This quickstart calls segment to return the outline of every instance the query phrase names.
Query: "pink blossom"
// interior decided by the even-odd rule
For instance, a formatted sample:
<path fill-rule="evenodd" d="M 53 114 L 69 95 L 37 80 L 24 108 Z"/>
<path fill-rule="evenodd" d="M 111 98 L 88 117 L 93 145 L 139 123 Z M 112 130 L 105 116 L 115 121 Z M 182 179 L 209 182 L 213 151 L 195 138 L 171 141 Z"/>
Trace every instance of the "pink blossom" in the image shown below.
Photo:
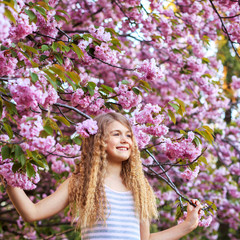
<path fill-rule="evenodd" d="M 38 115 L 32 118 L 28 117 L 24 115 L 20 121 L 20 125 L 19 123 L 20 129 L 20 134 L 24 137 L 29 138 L 27 139 L 31 139 L 34 137 L 40 136 L 39 135 L 39 134 L 43 129 L 43 124 L 41 116 Z"/>
<path fill-rule="evenodd" d="M 143 164 L 147 165 L 151 165 L 153 163 L 153 159 L 150 157 L 146 158 L 148 159 L 142 159 Z"/>
<path fill-rule="evenodd" d="M 2 41 L 6 39 L 8 37 L 10 28 L 11 25 L 9 21 L 4 15 L 4 6 L 2 3 L 0 6 L 0 20 L 1 18 L 0 25 L 0 41 Z"/>
<path fill-rule="evenodd" d="M 210 215 L 206 218 L 204 218 L 199 221 L 199 226 L 204 227 L 209 227 L 213 219 L 214 218 Z"/>
<path fill-rule="evenodd" d="M 128 86 L 129 85 L 121 84 L 120 83 L 119 87 L 115 87 L 114 89 L 118 95 L 118 102 L 123 108 L 128 110 L 136 106 L 140 103 L 142 99 L 140 95 L 135 94 Z"/>
<path fill-rule="evenodd" d="M 21 39 L 26 37 L 28 35 L 32 33 L 32 32 L 37 30 L 36 24 L 34 23 L 29 24 L 29 17 L 25 14 L 20 14 L 20 16 L 17 20 L 17 25 L 12 27 L 10 30 L 10 36 L 12 40 L 17 41 Z"/>
<path fill-rule="evenodd" d="M 177 142 L 178 141 L 172 142 L 171 139 L 166 139 L 165 143 L 161 145 L 161 147 L 162 151 L 166 154 L 169 159 L 173 161 L 178 159 L 179 158 L 183 159 L 187 159 L 190 161 L 192 161 L 198 157 L 201 153 L 201 150 L 202 148 L 200 144 L 197 148 L 192 142 L 190 142 L 186 139 L 181 140 L 183 141 Z"/>
<path fill-rule="evenodd" d="M 33 109 L 38 108 L 38 104 L 44 104 L 46 97 L 47 99 L 48 94 L 42 87 L 40 84 L 37 84 L 33 85 L 28 77 L 23 79 L 19 78 L 9 84 L 9 89 L 15 102 L 17 103 L 17 109 L 23 110 L 21 109 L 23 109 L 32 107 Z"/>
<path fill-rule="evenodd" d="M 232 79 L 232 84 L 231 82 L 232 88 L 238 90 L 236 89 L 240 89 L 240 78 L 238 78 L 235 76 L 233 76 Z"/>
<path fill-rule="evenodd" d="M 138 147 L 141 149 L 145 147 L 150 141 L 150 136 L 144 132 L 143 131 L 141 127 L 137 126 L 133 126 L 132 128 L 133 128 L 134 135 L 138 144 Z"/>
<path fill-rule="evenodd" d="M 56 159 L 55 162 L 54 160 L 51 166 L 51 169 L 55 172 L 59 174 L 60 174 L 66 171 L 68 172 L 70 171 L 70 167 L 69 166 L 65 166 L 65 164 L 60 160 L 57 161 Z"/>
<path fill-rule="evenodd" d="M 190 181 L 194 180 L 198 175 L 200 169 L 199 166 L 196 166 L 194 170 L 195 171 L 191 171 L 188 167 L 183 173 L 182 171 L 181 176 L 182 178 L 187 180 Z"/>
<path fill-rule="evenodd" d="M 82 122 L 83 123 L 78 123 L 76 127 L 76 129 L 77 133 L 83 137 L 86 137 L 84 138 L 91 136 L 89 135 L 93 135 L 97 133 L 98 127 L 97 122 L 95 120 L 91 119 L 88 119 Z"/>
<path fill-rule="evenodd" d="M 50 85 L 49 85 L 47 89 L 47 96 L 44 102 L 44 106 L 48 105 L 52 105 L 52 104 L 56 103 L 59 98 L 59 97 L 56 90 Z"/>
<path fill-rule="evenodd" d="M 233 164 L 229 167 L 229 171 L 232 172 L 230 173 L 238 176 L 240 176 L 240 162 L 236 162 L 238 163 Z"/>
<path fill-rule="evenodd" d="M 56 142 L 53 136 L 47 136 L 46 138 L 36 137 L 34 137 L 31 143 L 32 147 L 35 147 L 33 148 L 37 149 L 43 153 L 46 153 L 51 152 L 51 151 L 54 146 Z"/>
<path fill-rule="evenodd" d="M 73 93 L 72 98 L 71 100 L 73 104 L 80 104 L 81 100 L 84 95 L 84 91 L 80 88 L 78 89 Z"/>
<path fill-rule="evenodd" d="M 156 62 L 153 58 L 149 60 L 148 59 L 143 61 L 141 65 L 138 67 L 137 72 L 137 76 L 142 79 L 146 81 L 150 81 L 150 82 L 154 81 L 158 82 L 162 80 L 163 78 L 162 72 L 161 72 L 160 68 L 156 66 Z"/>
<path fill-rule="evenodd" d="M 16 58 L 13 58 L 6 55 L 6 57 L 3 51 L 1 51 L 0 54 L 0 67 L 1 71 L 0 72 L 0 76 L 4 76 L 6 75 L 10 76 L 13 75 L 14 71 L 15 71 L 16 65 L 18 61 Z"/>
<path fill-rule="evenodd" d="M 204 214 L 203 214 L 201 210 L 201 213 L 199 217 L 199 221 L 198 226 L 204 227 L 208 227 L 211 223 L 213 219 L 214 218 L 210 215 L 205 218 Z M 187 216 L 187 212 L 185 210 L 182 217 L 178 219 L 178 224 L 179 224 L 185 220 Z"/>
<path fill-rule="evenodd" d="M 48 10 L 47 13 L 47 20 L 45 20 L 45 19 L 40 13 L 36 11 L 37 20 L 36 24 L 38 28 L 42 34 L 45 34 L 53 38 L 57 36 L 58 31 L 56 27 L 60 27 L 61 25 L 61 23 L 57 23 L 57 22 L 54 17 L 54 16 L 56 13 L 56 11 L 54 10 Z M 54 41 L 50 38 L 46 38 L 46 41 L 49 42 Z"/>
<path fill-rule="evenodd" d="M 168 128 L 167 126 L 163 125 L 160 125 L 156 126 L 152 126 L 146 127 L 144 128 L 144 132 L 148 133 L 148 134 L 160 137 L 165 135 L 167 134 L 169 129 Z"/>
<path fill-rule="evenodd" d="M 36 186 L 35 184 L 39 182 L 40 178 L 38 173 L 35 174 L 35 177 L 32 177 L 30 180 L 27 175 L 28 174 L 18 173 L 20 172 L 13 173 L 12 170 L 13 163 L 6 163 L 2 165 L 0 169 L 0 175 L 1 175 L 6 179 L 8 184 L 15 187 L 19 187 L 26 190 L 31 190 L 36 188 Z M 35 173 L 37 170 L 37 169 L 35 165 L 31 165 L 34 167 Z"/>
<path fill-rule="evenodd" d="M 116 64 L 118 61 L 117 52 L 116 50 L 112 50 L 107 43 L 102 42 L 100 46 L 96 46 L 95 48 L 94 55 L 95 56 L 100 59 L 107 62 L 108 63 L 112 64 Z"/>
<path fill-rule="evenodd" d="M 144 106 L 143 110 L 139 111 L 135 113 L 135 118 L 137 122 L 141 124 L 145 124 L 150 123 L 156 125 L 160 124 L 163 120 L 164 118 L 163 116 L 159 114 L 161 110 L 161 107 L 157 105 L 153 105 L 149 103 Z"/>
<path fill-rule="evenodd" d="M 107 42 L 111 40 L 111 34 L 109 32 L 105 32 L 105 29 L 104 28 L 100 26 L 99 28 L 95 28 L 93 25 L 89 27 L 89 30 L 93 37 L 94 36 L 96 38 L 100 39 L 99 40 Z"/>

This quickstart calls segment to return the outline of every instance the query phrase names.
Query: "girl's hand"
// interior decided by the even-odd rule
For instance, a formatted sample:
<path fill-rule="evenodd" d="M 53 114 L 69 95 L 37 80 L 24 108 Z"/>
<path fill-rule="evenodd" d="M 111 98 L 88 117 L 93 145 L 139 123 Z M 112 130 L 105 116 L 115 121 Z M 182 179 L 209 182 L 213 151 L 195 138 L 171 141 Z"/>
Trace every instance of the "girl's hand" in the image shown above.
<path fill-rule="evenodd" d="M 189 228 L 193 230 L 194 229 L 198 226 L 199 218 L 202 206 L 199 201 L 195 199 L 191 199 L 191 202 L 197 206 L 195 207 L 193 206 L 188 203 L 187 210 L 187 216 L 185 220 L 186 224 L 187 222 L 189 226 Z"/>

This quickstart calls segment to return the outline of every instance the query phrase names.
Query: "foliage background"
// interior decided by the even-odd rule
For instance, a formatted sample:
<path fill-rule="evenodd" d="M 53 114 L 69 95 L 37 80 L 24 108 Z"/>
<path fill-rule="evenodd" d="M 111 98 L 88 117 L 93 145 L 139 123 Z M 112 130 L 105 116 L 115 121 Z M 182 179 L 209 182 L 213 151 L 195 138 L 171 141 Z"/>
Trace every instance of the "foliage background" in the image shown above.
<path fill-rule="evenodd" d="M 239 180 L 240 172 L 240 145 L 239 90 L 240 86 L 238 45 L 239 39 L 239 2 L 229 0 L 215 1 L 208 0 L 196 1 L 187 0 L 171 1 L 98 0 L 68 1 L 63 0 L 37 1 L 6 0 L 0 2 L 0 81 L 1 147 L 0 174 L 4 175 L 9 184 L 26 189 L 32 201 L 37 201 L 52 193 L 56 187 L 68 177 L 74 168 L 74 161 L 79 160 L 82 135 L 78 133 L 82 126 L 78 124 L 98 114 L 113 110 L 126 114 L 132 122 L 141 151 L 144 169 L 159 199 L 159 221 L 153 222 L 151 230 L 156 231 L 162 230 L 176 224 L 175 217 L 181 216 L 184 205 L 191 198 L 198 198 L 205 205 L 205 215 L 201 220 L 202 225 L 206 226 L 212 221 L 209 227 L 199 227 L 184 239 L 239 239 L 240 202 Z M 26 225 L 15 211 L 6 194 L 1 193 L 0 216 L 0 236 L 4 239 L 80 239 L 79 235 L 69 223 L 68 209 L 53 218 Z"/>

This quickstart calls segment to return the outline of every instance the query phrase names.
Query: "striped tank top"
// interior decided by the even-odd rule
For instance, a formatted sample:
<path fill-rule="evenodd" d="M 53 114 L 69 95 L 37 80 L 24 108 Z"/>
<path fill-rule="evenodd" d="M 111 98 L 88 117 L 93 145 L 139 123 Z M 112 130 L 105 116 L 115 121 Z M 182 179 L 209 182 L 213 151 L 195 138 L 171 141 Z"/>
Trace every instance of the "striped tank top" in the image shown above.
<path fill-rule="evenodd" d="M 105 187 L 106 196 L 110 206 L 110 209 L 108 209 L 108 213 L 106 223 L 98 222 L 91 228 L 86 227 L 81 229 L 81 240 L 140 240 L 140 228 L 139 219 L 135 211 L 133 196 L 130 191 L 126 192 L 118 192 L 113 190 L 106 186 Z"/>

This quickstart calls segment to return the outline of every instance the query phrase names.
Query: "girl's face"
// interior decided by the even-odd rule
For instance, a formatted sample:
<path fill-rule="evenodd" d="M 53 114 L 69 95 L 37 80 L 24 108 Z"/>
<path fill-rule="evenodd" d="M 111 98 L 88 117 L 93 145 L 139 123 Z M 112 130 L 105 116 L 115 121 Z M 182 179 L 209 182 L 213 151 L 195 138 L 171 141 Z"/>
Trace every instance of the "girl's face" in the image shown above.
<path fill-rule="evenodd" d="M 116 162 L 120 162 L 125 161 L 130 157 L 132 145 L 133 143 L 132 138 L 132 134 L 130 130 L 119 122 L 117 121 L 113 121 L 107 128 L 107 129 L 109 136 L 107 143 L 107 147 L 108 161 Z"/>

